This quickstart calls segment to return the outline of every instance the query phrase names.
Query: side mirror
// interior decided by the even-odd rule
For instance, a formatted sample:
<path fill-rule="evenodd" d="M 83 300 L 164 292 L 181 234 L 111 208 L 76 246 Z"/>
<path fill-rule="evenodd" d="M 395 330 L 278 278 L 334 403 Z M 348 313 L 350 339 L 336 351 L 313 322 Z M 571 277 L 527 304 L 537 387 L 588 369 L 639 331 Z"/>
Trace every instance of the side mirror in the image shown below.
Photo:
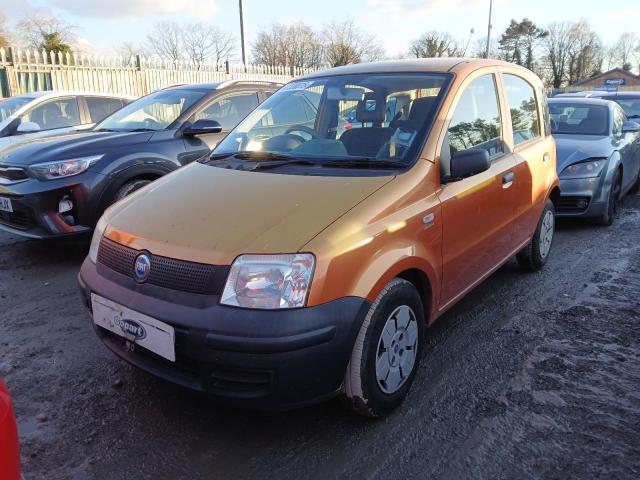
<path fill-rule="evenodd" d="M 37 132 L 41 130 L 41 128 L 39 124 L 35 122 L 23 122 L 18 125 L 18 126 L 16 130 L 16 133 L 21 134 L 32 133 Z"/>
<path fill-rule="evenodd" d="M 489 169 L 491 165 L 490 157 L 487 151 L 483 149 L 470 149 L 454 153 L 450 162 L 450 177 L 446 180 L 451 181 L 460 180 L 467 177 L 480 173 Z"/>
<path fill-rule="evenodd" d="M 634 121 L 628 120 L 626 121 L 625 121 L 622 127 L 622 133 L 629 133 L 640 132 L 640 124 Z"/>
<path fill-rule="evenodd" d="M 183 134 L 184 136 L 191 137 L 203 134 L 211 134 L 218 133 L 222 132 L 222 127 L 218 121 L 205 119 L 201 119 L 196 121 L 184 129 Z"/>

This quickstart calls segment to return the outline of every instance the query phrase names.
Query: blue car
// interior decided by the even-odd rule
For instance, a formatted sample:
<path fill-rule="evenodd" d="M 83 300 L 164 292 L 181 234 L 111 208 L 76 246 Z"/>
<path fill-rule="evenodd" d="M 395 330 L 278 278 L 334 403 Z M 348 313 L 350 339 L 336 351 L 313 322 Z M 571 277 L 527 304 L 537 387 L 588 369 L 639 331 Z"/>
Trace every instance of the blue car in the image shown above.
<path fill-rule="evenodd" d="M 637 192 L 640 188 L 640 124 L 628 119 L 622 108 L 616 102 L 595 98 L 565 97 L 549 99 L 552 131 L 557 143 L 557 166 L 561 184 L 561 193 L 557 208 L 557 216 L 590 218 L 603 225 L 611 225 L 615 219 L 620 200 L 629 192 Z"/>

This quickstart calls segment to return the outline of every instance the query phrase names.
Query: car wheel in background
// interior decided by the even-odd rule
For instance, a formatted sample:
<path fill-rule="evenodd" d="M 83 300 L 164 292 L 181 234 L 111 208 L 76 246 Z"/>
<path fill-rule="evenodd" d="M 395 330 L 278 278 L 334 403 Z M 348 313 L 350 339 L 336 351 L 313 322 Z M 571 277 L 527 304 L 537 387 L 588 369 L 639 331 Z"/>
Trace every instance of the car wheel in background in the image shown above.
<path fill-rule="evenodd" d="M 601 216 L 595 219 L 597 223 L 605 226 L 609 226 L 613 224 L 617 215 L 621 200 L 622 178 L 620 169 L 617 169 L 613 177 L 611 186 L 608 197 L 606 209 L 605 213 Z"/>
<path fill-rule="evenodd" d="M 424 311 L 420 296 L 414 285 L 404 279 L 395 278 L 384 288 L 370 308 L 358 334 L 346 372 L 343 389 L 345 399 L 351 408 L 360 414 L 371 417 L 382 417 L 402 403 L 408 392 L 415 377 L 420 361 L 424 339 Z"/>
<path fill-rule="evenodd" d="M 530 271 L 538 271 L 546 262 L 550 252 L 555 230 L 555 209 L 551 200 L 548 198 L 532 239 L 516 256 L 518 262 L 521 268 Z"/>
<path fill-rule="evenodd" d="M 135 191 L 151 183 L 153 180 L 145 179 L 136 179 L 128 182 L 121 186 L 116 193 L 114 199 L 114 203 L 120 200 L 129 195 Z"/>
<path fill-rule="evenodd" d="M 640 192 L 640 171 L 639 171 L 635 182 L 631 188 L 629 193 L 636 194 L 639 192 Z"/>

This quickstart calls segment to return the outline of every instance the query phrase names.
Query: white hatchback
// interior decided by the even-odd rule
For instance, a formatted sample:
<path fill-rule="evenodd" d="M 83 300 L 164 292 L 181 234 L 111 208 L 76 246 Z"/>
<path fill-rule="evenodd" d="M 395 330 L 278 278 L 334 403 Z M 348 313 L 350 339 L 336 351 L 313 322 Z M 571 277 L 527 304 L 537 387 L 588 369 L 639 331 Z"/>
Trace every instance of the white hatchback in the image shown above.
<path fill-rule="evenodd" d="M 0 100 L 0 150 L 35 138 L 91 128 L 95 124 L 136 98 L 131 96 L 115 94 L 74 92 L 35 92 Z"/>

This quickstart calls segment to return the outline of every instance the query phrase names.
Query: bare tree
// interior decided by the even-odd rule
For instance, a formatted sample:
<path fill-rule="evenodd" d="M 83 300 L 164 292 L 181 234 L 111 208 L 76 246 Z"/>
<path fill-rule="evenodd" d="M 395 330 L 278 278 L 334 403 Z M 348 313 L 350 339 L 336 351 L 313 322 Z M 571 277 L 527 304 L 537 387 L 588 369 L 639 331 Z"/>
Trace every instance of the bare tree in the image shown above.
<path fill-rule="evenodd" d="M 551 83 L 554 88 L 558 88 L 562 86 L 567 76 L 567 71 L 571 53 L 574 47 L 575 36 L 572 30 L 572 24 L 568 22 L 554 22 L 547 26 L 548 35 L 542 40 L 543 60 L 549 70 Z"/>
<path fill-rule="evenodd" d="M 635 61 L 635 55 L 639 47 L 640 49 L 640 39 L 634 32 L 626 32 L 621 34 L 614 47 L 617 53 L 616 60 L 618 65 L 624 69 L 629 71 L 633 69 Z"/>
<path fill-rule="evenodd" d="M 217 27 L 200 23 L 194 23 L 196 24 L 186 25 L 181 33 L 182 43 L 189 60 L 193 63 L 200 69 L 205 62 L 210 60 L 217 65 L 224 61 L 228 60 L 235 50 L 235 41 L 233 36 L 229 33 L 222 30 Z"/>
<path fill-rule="evenodd" d="M 66 51 L 70 51 L 70 45 L 75 39 L 75 33 L 76 27 L 68 24 L 53 16 L 43 15 L 30 15 L 17 23 L 17 30 L 24 45 L 29 48 L 40 49 Z"/>
<path fill-rule="evenodd" d="M 147 43 L 150 50 L 161 58 L 169 60 L 175 63 L 183 57 L 182 28 L 177 22 L 171 21 L 161 21 L 154 24 L 153 28 L 147 35 Z"/>
<path fill-rule="evenodd" d="M 326 25 L 323 31 L 325 50 L 325 61 L 332 66 L 337 66 L 380 59 L 384 56 L 384 52 L 378 41 L 374 35 L 368 33 L 357 27 L 351 18 L 341 22 L 335 21 Z"/>
<path fill-rule="evenodd" d="M 411 42 L 410 47 L 410 53 L 417 58 L 447 57 L 458 56 L 462 54 L 460 46 L 454 37 L 448 32 L 443 32 L 434 30 L 426 33 Z"/>
<path fill-rule="evenodd" d="M 472 57 L 479 58 L 485 58 L 487 40 L 485 36 L 476 40 L 473 44 L 470 54 Z M 490 43 L 489 50 L 489 58 L 500 59 L 501 55 L 498 47 L 499 47 L 497 40 L 493 39 Z"/>
<path fill-rule="evenodd" d="M 256 62 L 273 67 L 283 66 L 290 67 L 309 67 L 316 68 L 323 64 L 323 45 L 319 36 L 312 28 L 302 23 L 287 25 L 273 23 L 268 29 L 260 31 L 253 45 L 253 56 Z"/>
<path fill-rule="evenodd" d="M 12 40 L 12 37 L 9 30 L 6 17 L 2 14 L 0 14 L 0 48 L 8 48 Z"/>
<path fill-rule="evenodd" d="M 601 40 L 597 33 L 593 31 L 586 21 L 582 20 L 571 26 L 570 32 L 573 38 L 572 45 L 569 52 L 568 58 L 567 73 L 568 83 L 572 84 L 581 79 L 590 77 L 601 71 L 604 58 L 604 54 Z"/>

